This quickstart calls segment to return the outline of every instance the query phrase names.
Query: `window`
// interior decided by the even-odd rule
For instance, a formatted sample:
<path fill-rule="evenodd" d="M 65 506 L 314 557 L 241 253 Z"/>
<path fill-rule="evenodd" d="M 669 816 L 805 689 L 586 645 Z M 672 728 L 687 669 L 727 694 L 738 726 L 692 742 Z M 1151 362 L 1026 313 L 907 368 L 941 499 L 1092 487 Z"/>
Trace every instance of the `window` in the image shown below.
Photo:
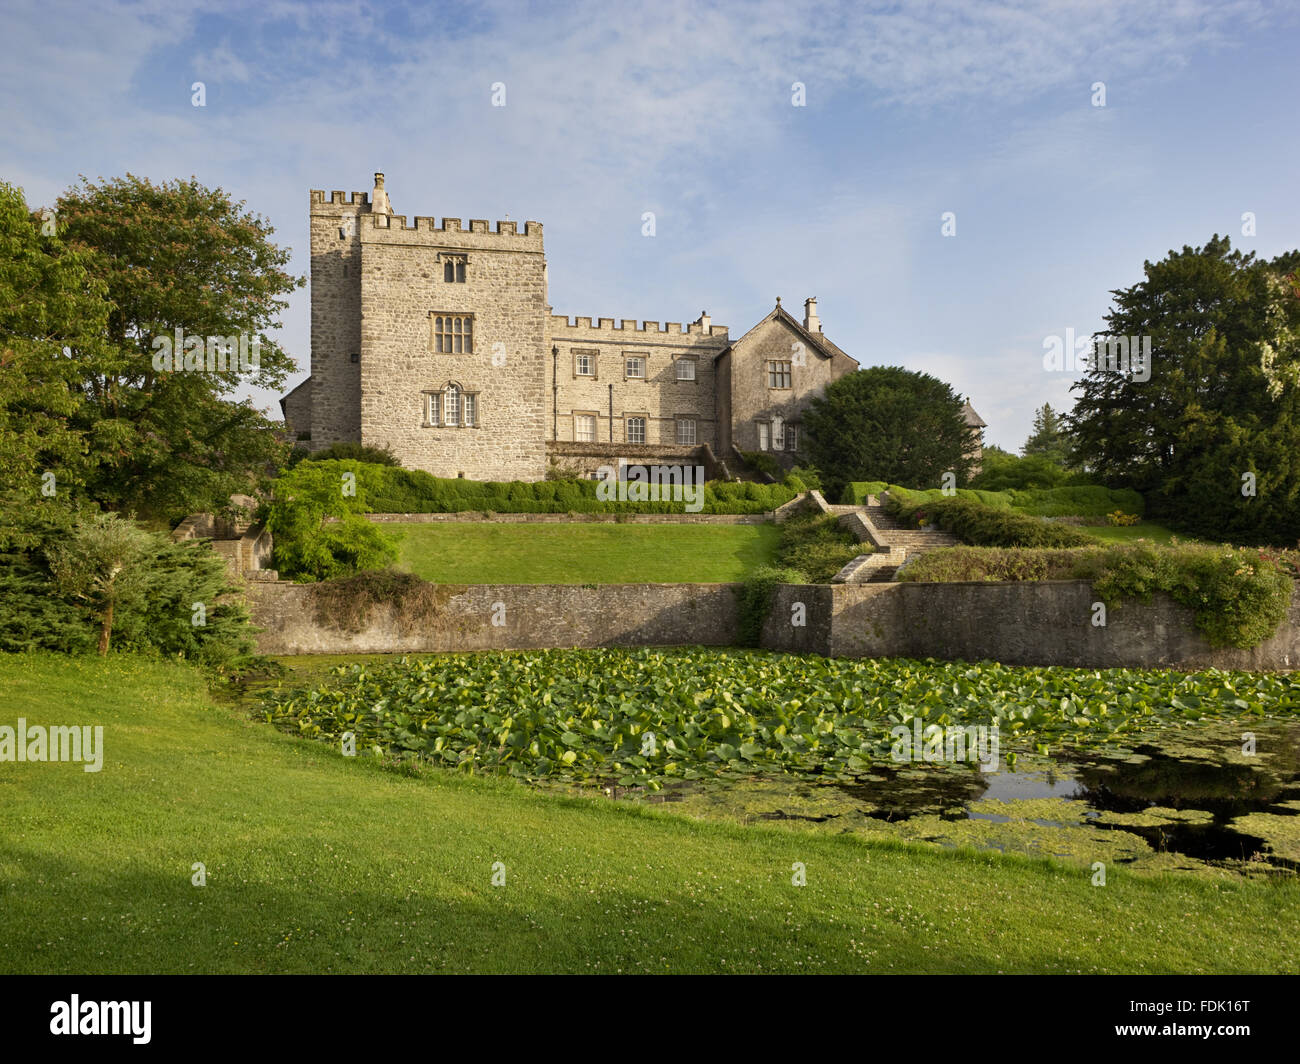
<path fill-rule="evenodd" d="M 628 379 L 645 379 L 646 373 L 646 361 L 644 357 L 627 357 L 625 360 L 625 377 Z"/>
<path fill-rule="evenodd" d="M 592 415 L 574 415 L 574 437 L 576 442 L 596 442 L 596 417 Z"/>
<path fill-rule="evenodd" d="M 450 383 L 443 390 L 426 393 L 425 413 L 426 419 L 426 427 L 476 427 L 478 423 L 477 393 L 465 392 L 458 384 Z"/>
<path fill-rule="evenodd" d="M 575 375 L 580 376 L 595 376 L 595 358 L 594 354 L 587 352 L 579 352 L 575 354 Z"/>
<path fill-rule="evenodd" d="M 642 417 L 630 417 L 626 421 L 627 442 L 631 444 L 645 444 L 646 440 L 646 418 Z"/>
<path fill-rule="evenodd" d="M 769 450 L 769 425 L 765 422 L 757 422 L 759 446 L 759 451 L 765 451 Z"/>
<path fill-rule="evenodd" d="M 694 358 L 681 358 L 677 360 L 676 380 L 681 381 L 694 381 L 696 378 L 696 367 Z"/>
<path fill-rule="evenodd" d="M 799 425 L 795 424 L 789 424 L 786 428 L 786 445 L 788 450 L 793 452 L 798 450 L 799 442 Z"/>
<path fill-rule="evenodd" d="M 443 315 L 432 315 L 433 331 L 433 350 L 438 353 L 473 353 L 473 336 L 472 331 L 473 317 L 469 315 Z"/>
<path fill-rule="evenodd" d="M 791 361 L 768 361 L 769 388 L 789 389 L 791 385 Z"/>
<path fill-rule="evenodd" d="M 355 363 L 359 363 L 359 353 L 354 352 L 350 354 L 350 362 Z"/>
<path fill-rule="evenodd" d="M 696 420 L 686 418 L 678 418 L 676 422 L 676 444 L 681 445 L 696 445 Z"/>
<path fill-rule="evenodd" d="M 466 279 L 466 260 L 464 256 L 443 256 L 444 268 L 444 283 L 464 283 Z"/>
<path fill-rule="evenodd" d="M 785 449 L 785 424 L 779 419 L 774 419 L 771 426 L 772 444 L 772 449 L 778 451 Z"/>

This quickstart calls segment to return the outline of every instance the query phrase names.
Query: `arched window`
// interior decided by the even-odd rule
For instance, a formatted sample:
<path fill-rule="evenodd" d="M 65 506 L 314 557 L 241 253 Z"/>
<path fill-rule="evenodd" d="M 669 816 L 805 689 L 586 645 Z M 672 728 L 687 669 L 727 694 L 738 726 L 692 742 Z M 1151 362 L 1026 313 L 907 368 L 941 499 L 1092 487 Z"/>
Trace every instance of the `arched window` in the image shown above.
<path fill-rule="evenodd" d="M 458 426 L 460 422 L 461 389 L 458 385 L 452 384 L 445 389 L 444 396 L 445 424 L 449 426 Z"/>
<path fill-rule="evenodd" d="M 466 390 L 457 382 L 449 382 L 440 389 L 425 391 L 425 427 L 446 427 L 469 428 L 478 426 L 478 393 Z"/>

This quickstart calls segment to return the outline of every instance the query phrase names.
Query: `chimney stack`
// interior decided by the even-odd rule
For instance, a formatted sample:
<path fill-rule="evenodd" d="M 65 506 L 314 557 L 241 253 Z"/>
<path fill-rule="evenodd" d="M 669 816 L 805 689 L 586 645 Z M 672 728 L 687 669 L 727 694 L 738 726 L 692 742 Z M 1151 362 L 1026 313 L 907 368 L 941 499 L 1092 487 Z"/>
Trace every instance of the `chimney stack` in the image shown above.
<path fill-rule="evenodd" d="M 711 318 L 706 311 L 702 311 L 697 323 L 700 325 L 702 332 L 708 336 L 711 325 Z"/>
<path fill-rule="evenodd" d="M 380 172 L 374 173 L 375 185 L 371 197 L 371 205 L 372 213 L 389 215 L 393 214 L 389 198 L 384 187 L 384 174 Z"/>
<path fill-rule="evenodd" d="M 816 297 L 809 297 L 805 302 L 805 316 L 803 322 L 804 328 L 810 332 L 820 334 L 821 332 L 821 324 L 817 312 L 817 304 Z"/>

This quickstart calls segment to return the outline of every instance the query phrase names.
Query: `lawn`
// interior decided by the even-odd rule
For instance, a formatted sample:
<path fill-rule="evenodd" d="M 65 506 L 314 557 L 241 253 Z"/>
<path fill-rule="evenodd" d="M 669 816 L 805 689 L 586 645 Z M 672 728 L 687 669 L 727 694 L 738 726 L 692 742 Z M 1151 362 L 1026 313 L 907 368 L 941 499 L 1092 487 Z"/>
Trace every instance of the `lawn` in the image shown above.
<path fill-rule="evenodd" d="M 781 534 L 776 525 L 647 525 L 627 523 L 566 523 L 560 524 L 456 523 L 415 523 L 384 526 L 403 532 L 399 566 L 433 583 L 493 584 L 590 584 L 664 582 L 726 583 L 743 580 L 754 567 L 773 562 Z"/>
<path fill-rule="evenodd" d="M 846 971 L 1050 972 L 1295 971 L 1294 936 L 1300 889 L 1294 881 L 1135 875 L 1113 865 L 1104 887 L 1092 887 L 1088 872 L 1043 860 L 816 835 L 778 824 L 750 827 L 692 820 L 603 798 L 555 797 L 514 782 L 432 770 L 412 777 L 277 730 L 211 698 L 199 673 L 179 663 L 23 655 L 0 657 L 5 723 L 104 725 L 103 771 L 85 774 L 79 765 L 0 762 L 0 907 L 0 968 L 7 972 Z M 195 861 L 206 865 L 206 886 L 191 885 Z M 806 886 L 791 883 L 795 861 L 806 870 Z M 492 886 L 494 863 L 505 884 Z"/>
<path fill-rule="evenodd" d="M 1168 544 L 1176 535 L 1164 526 L 1149 522 L 1141 522 L 1130 526 L 1112 526 L 1108 525 L 1084 526 L 1082 530 L 1106 542 L 1131 542 L 1143 538 L 1153 543 Z M 1200 542 L 1191 537 L 1183 536 L 1178 538 L 1183 542 L 1191 543 Z"/>

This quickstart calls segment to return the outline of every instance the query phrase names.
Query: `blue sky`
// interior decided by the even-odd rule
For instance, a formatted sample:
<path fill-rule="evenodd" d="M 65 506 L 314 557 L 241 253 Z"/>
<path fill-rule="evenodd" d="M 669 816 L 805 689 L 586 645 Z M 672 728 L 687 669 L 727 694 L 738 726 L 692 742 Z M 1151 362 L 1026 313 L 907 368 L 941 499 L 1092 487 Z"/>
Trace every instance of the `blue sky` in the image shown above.
<path fill-rule="evenodd" d="M 135 173 L 157 181 L 188 176 L 229 191 L 276 226 L 276 240 L 294 249 L 293 271 L 307 274 L 307 190 L 368 190 L 381 169 L 397 213 L 545 222 L 551 303 L 558 314 L 689 322 L 705 310 L 739 337 L 781 297 L 794 313 L 815 294 L 826 333 L 864 365 L 901 365 L 935 374 L 969 396 L 989 425 L 986 441 L 1017 450 L 1042 402 L 1069 408 L 1071 375 L 1043 370 L 1045 338 L 1100 330 L 1112 289 L 1140 280 L 1143 261 L 1226 232 L 1236 245 L 1269 257 L 1300 245 L 1299 7 L 1270 2 L 834 3 L 479 3 L 475 4 L 9 2 L 0 90 L 0 176 L 23 187 L 31 206 L 49 203 L 78 178 Z M 307 289 L 294 295 L 280 335 L 306 375 L 310 361 Z M 191 106 L 191 82 L 206 83 L 206 107 Z M 641 236 L 643 211 L 656 213 L 656 236 Z M 506 107 L 492 107 L 492 83 L 506 84 Z M 956 236 L 940 234 L 945 211 L 956 213 Z M 792 106 L 793 82 L 805 84 L 806 107 Z M 1105 83 L 1106 107 L 1093 106 L 1093 83 Z M 1243 213 L 1254 212 L 1256 235 L 1242 235 Z M 277 396 L 254 394 L 278 415 Z"/>

